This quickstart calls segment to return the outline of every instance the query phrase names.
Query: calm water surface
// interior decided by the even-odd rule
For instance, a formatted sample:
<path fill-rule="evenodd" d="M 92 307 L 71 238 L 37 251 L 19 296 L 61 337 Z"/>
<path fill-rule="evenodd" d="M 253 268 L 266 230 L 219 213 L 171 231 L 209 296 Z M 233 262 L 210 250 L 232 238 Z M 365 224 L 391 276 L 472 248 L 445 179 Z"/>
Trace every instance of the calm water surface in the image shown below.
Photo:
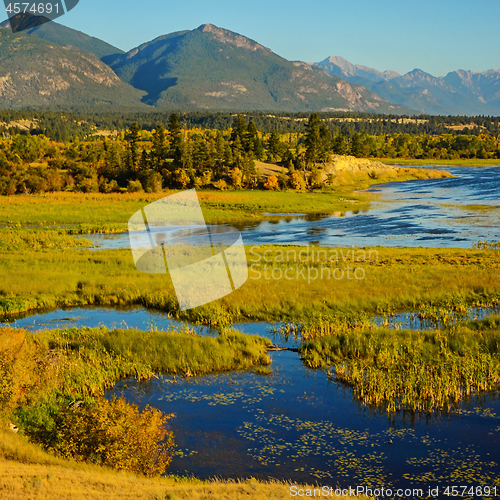
<path fill-rule="evenodd" d="M 245 245 L 280 244 L 316 244 L 332 246 L 397 246 L 454 247 L 471 248 L 473 242 L 481 240 L 496 241 L 500 240 L 500 166 L 487 167 L 442 167 L 453 174 L 453 178 L 398 182 L 374 186 L 370 191 L 378 193 L 381 197 L 371 204 L 370 210 L 332 215 L 317 214 L 311 215 L 292 214 L 276 220 L 266 220 L 254 223 L 235 225 L 241 231 Z M 98 248 L 129 248 L 128 232 L 117 235 L 94 235 L 90 238 L 97 242 Z M 471 205 L 488 205 L 492 210 L 474 210 Z"/>

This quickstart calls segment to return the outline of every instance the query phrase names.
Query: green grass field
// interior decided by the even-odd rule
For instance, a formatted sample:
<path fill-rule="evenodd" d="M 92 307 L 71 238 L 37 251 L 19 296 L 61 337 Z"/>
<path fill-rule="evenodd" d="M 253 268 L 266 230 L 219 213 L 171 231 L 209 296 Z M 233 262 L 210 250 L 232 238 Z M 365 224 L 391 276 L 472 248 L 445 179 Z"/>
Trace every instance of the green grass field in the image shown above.
<path fill-rule="evenodd" d="M 179 318 L 211 325 L 226 324 L 232 321 L 257 320 L 280 321 L 344 311 L 363 311 L 371 313 L 395 310 L 415 310 L 430 305 L 468 304 L 497 305 L 500 297 L 500 253 L 492 248 L 458 249 L 405 248 L 339 249 L 310 247 L 308 252 L 301 246 L 268 246 L 246 247 L 249 277 L 246 283 L 232 294 L 210 304 L 180 313 L 170 276 L 137 272 L 130 251 L 125 249 L 90 251 L 80 249 L 81 241 L 56 230 L 31 230 L 2 228 L 0 233 L 0 310 L 9 315 L 35 309 L 75 305 L 140 305 L 168 312 Z M 54 242 L 60 238 L 59 248 L 54 248 Z"/>

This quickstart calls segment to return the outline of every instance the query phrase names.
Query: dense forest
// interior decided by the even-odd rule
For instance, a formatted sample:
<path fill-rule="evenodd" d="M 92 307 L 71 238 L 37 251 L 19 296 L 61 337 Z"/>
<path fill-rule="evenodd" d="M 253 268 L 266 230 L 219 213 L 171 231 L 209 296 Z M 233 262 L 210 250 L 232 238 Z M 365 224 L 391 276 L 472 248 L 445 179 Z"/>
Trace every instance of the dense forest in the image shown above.
<path fill-rule="evenodd" d="M 209 114 L 148 114 L 85 116 L 48 112 L 2 111 L 0 117 L 0 194 L 33 193 L 56 191 L 108 192 L 158 192 L 166 188 L 195 188 L 230 189 L 250 188 L 303 190 L 329 187 L 317 173 L 333 154 L 372 158 L 431 159 L 500 159 L 500 140 L 498 118 L 422 117 L 418 119 L 368 115 L 331 116 L 318 114 L 289 116 Z M 255 161 L 277 163 L 288 168 L 279 175 L 261 179 Z"/>
<path fill-rule="evenodd" d="M 95 112 L 90 109 L 80 107 L 73 112 L 18 110 L 0 110 L 0 135 L 20 133 L 42 134 L 55 141 L 70 141 L 77 137 L 81 139 L 90 138 L 96 129 L 103 129 L 123 131 L 129 128 L 133 123 L 137 123 L 141 130 L 153 131 L 157 125 L 167 123 L 172 112 L 139 112 L 132 110 Z M 332 133 L 336 131 L 348 136 L 356 132 L 374 135 L 388 134 L 433 135 L 449 134 L 460 135 L 500 134 L 500 117 L 440 116 L 416 116 L 382 115 L 356 112 L 358 113 L 318 113 Z M 303 133 L 311 113 L 268 113 L 257 112 L 243 114 L 246 123 L 253 122 L 260 132 L 269 133 L 274 130 L 281 133 Z M 218 113 L 198 112 L 178 113 L 183 129 L 202 129 L 227 130 L 233 126 L 236 117 L 234 113 L 222 112 Z M 16 124 L 23 120 L 32 123 L 29 131 Z"/>

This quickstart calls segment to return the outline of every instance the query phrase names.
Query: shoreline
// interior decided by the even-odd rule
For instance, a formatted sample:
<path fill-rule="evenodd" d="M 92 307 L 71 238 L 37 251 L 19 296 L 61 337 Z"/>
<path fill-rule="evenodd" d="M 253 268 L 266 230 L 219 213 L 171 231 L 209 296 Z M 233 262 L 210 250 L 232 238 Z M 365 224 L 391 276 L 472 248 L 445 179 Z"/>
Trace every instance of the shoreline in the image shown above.
<path fill-rule="evenodd" d="M 432 166 L 436 168 L 450 166 L 478 167 L 491 166 L 500 166 L 500 159 L 447 159 L 449 160 L 441 159 L 414 159 L 392 158 L 373 158 L 372 160 L 381 162 L 387 165 L 395 165 L 406 166 L 410 165 L 415 166 Z"/>

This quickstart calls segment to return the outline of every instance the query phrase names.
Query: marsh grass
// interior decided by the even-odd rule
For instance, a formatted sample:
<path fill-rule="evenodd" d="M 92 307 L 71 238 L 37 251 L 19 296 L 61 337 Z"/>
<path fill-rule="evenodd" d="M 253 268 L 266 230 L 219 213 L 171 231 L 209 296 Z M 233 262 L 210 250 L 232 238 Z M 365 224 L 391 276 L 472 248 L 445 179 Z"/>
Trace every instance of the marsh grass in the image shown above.
<path fill-rule="evenodd" d="M 33 251 L 64 250 L 71 248 L 87 248 L 92 244 L 89 240 L 81 238 L 76 238 L 70 235 L 67 230 L 59 228 L 39 229 L 32 229 L 22 228 L 19 223 L 13 226 L 0 228 L 0 252 L 5 251 L 18 251 L 24 249 L 29 249 Z"/>
<path fill-rule="evenodd" d="M 150 378 L 159 373 L 192 376 L 213 372 L 248 368 L 271 363 L 266 348 L 271 343 L 268 339 L 232 332 L 216 337 L 203 337 L 183 332 L 167 331 L 109 330 L 105 328 L 95 328 L 47 330 L 29 334 L 22 330 L 3 328 L 0 332 L 0 351 L 2 362 L 2 390 L 0 395 L 5 405 L 18 406 L 31 397 L 39 400 L 42 392 L 50 397 L 54 394 L 65 395 L 69 398 L 80 397 L 90 397 L 102 394 L 104 390 L 111 387 L 119 379 L 131 376 L 139 380 Z"/>
<path fill-rule="evenodd" d="M 338 174 L 334 185 L 322 191 L 312 192 L 244 190 L 222 192 L 212 191 L 197 191 L 206 222 L 210 224 L 248 222 L 264 219 L 264 214 L 287 214 L 292 213 L 315 214 L 325 214 L 367 209 L 376 194 L 359 192 L 374 184 L 392 181 L 401 181 L 436 176 L 435 172 L 424 169 L 402 169 L 386 174 L 381 173 L 376 179 L 366 174 Z M 111 233 L 126 231 L 129 218 L 146 205 L 176 192 L 167 190 L 161 193 L 77 193 L 59 192 L 28 195 L 0 196 L 0 224 L 25 224 L 47 226 L 61 225 L 74 234 Z"/>
<path fill-rule="evenodd" d="M 323 336 L 317 335 L 315 339 L 304 343 L 299 349 L 305 364 L 313 369 L 331 367 L 331 377 L 352 387 L 355 397 L 367 405 L 382 405 L 390 412 L 401 410 L 415 412 L 451 411 L 468 395 L 499 389 L 500 383 L 500 317 L 491 317 L 487 320 L 470 322 L 465 326 L 427 332 L 390 330 L 384 328 L 354 329 L 348 332 L 331 327 L 333 335 Z M 325 330 L 325 325 L 317 325 L 321 332 Z"/>
<path fill-rule="evenodd" d="M 460 209 L 466 211 L 478 212 L 483 213 L 498 211 L 500 208 L 500 206 L 496 205 L 484 204 L 470 204 L 452 203 L 454 204 L 446 203 L 441 203 L 440 206 L 447 208 L 453 208 Z"/>
<path fill-rule="evenodd" d="M 10 315 L 36 309 L 86 305 L 115 306 L 138 305 L 168 312 L 176 318 L 217 327 L 244 320 L 293 321 L 325 314 L 360 312 L 383 314 L 392 311 L 421 311 L 428 307 L 494 307 L 500 305 L 500 253 L 491 249 L 377 248 L 363 250 L 370 259 L 347 258 L 334 261 L 317 261 L 319 247 L 312 247 L 308 257 L 302 260 L 297 257 L 304 246 L 271 246 L 247 247 L 249 278 L 245 284 L 233 293 L 210 304 L 184 312 L 180 312 L 170 276 L 142 273 L 136 270 L 130 251 L 118 250 L 83 251 L 77 248 L 31 250 L 28 245 L 19 243 L 19 248 L 11 251 L 0 250 L 0 315 Z M 347 265 L 363 270 L 363 279 L 329 279 L 318 274 L 315 280 L 307 277 L 322 266 L 346 272 Z M 272 279 L 274 269 L 282 274 L 290 267 L 294 279 Z M 266 255 L 277 255 L 282 250 L 285 260 L 266 262 Z M 295 268 L 305 274 L 295 274 Z M 322 248 L 328 252 L 336 249 Z"/>
<path fill-rule="evenodd" d="M 473 242 L 473 248 L 484 249 L 488 249 L 498 251 L 500 250 L 500 241 L 490 241 L 492 242 L 484 241 L 479 241 L 477 242 Z"/>

